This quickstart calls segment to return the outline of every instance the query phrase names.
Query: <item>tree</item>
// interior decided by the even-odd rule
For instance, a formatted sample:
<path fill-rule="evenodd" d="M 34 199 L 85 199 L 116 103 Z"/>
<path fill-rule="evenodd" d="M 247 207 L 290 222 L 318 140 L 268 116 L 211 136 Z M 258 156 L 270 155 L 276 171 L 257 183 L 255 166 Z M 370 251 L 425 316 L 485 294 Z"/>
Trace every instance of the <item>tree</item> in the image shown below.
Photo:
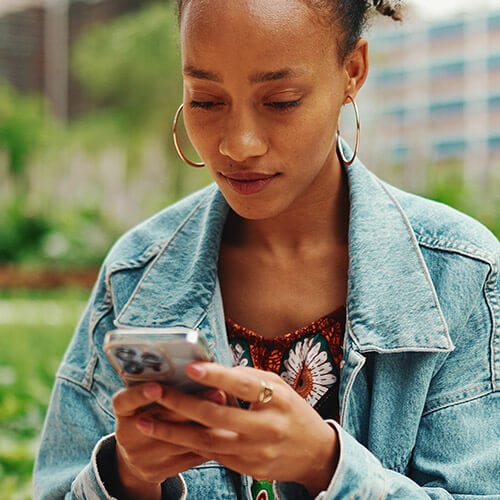
<path fill-rule="evenodd" d="M 186 180 L 187 170 L 180 168 L 171 143 L 171 120 L 182 98 L 182 86 L 176 16 L 172 4 L 167 5 L 163 2 L 150 4 L 139 11 L 118 18 L 107 24 L 98 26 L 87 33 L 78 41 L 73 54 L 73 71 L 89 94 L 98 104 L 95 112 L 83 121 L 95 130 L 106 129 L 105 138 L 120 141 L 128 155 L 128 170 L 132 176 L 140 164 L 138 157 L 146 139 L 154 137 L 161 141 L 165 152 L 169 160 L 170 188 L 169 198 L 174 201 L 187 192 Z"/>

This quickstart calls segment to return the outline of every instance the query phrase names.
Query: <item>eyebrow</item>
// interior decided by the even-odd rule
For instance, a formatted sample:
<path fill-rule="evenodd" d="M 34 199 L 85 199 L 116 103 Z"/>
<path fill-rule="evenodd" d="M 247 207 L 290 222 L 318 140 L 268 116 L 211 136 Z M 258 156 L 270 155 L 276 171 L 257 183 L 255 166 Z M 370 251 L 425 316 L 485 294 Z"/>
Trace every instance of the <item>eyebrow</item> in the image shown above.
<path fill-rule="evenodd" d="M 222 77 L 218 74 L 213 72 L 202 70 L 190 65 L 184 67 L 183 71 L 184 75 L 192 77 L 197 79 L 213 81 L 218 83 L 222 83 L 223 81 Z"/>
<path fill-rule="evenodd" d="M 304 73 L 302 72 L 285 67 L 279 70 L 266 72 L 259 72 L 252 74 L 249 78 L 250 83 L 255 84 L 291 78 L 295 78 L 300 76 Z M 223 79 L 220 74 L 200 69 L 188 64 L 183 70 L 184 75 L 203 80 L 213 81 L 219 83 L 223 83 Z"/>
<path fill-rule="evenodd" d="M 290 68 L 284 68 L 276 71 L 262 72 L 256 73 L 250 76 L 249 81 L 253 84 L 279 80 L 283 79 L 294 78 L 301 76 L 304 73 Z"/>

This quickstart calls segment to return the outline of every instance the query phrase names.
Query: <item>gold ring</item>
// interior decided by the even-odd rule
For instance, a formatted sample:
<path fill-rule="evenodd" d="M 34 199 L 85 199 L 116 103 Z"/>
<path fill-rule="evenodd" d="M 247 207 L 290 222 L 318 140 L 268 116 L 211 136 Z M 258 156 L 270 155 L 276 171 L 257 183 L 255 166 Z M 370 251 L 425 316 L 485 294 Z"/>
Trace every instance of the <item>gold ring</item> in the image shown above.
<path fill-rule="evenodd" d="M 262 380 L 261 382 L 261 386 L 259 394 L 258 402 L 263 404 L 268 403 L 272 400 L 274 390 L 272 385 Z"/>

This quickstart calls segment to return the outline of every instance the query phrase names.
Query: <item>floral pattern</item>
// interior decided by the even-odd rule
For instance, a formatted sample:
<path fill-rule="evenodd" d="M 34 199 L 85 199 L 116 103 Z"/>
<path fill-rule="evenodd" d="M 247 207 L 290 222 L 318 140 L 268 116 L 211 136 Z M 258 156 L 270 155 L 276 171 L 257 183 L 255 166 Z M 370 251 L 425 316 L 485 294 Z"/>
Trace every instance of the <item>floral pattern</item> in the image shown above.
<path fill-rule="evenodd" d="M 288 358 L 284 362 L 285 371 L 280 376 L 290 385 L 313 407 L 337 381 L 337 377 L 334 372 L 334 368 L 331 362 L 329 361 L 327 352 L 321 349 L 321 343 L 312 337 L 296 343 L 294 347 L 289 351 Z"/>
<path fill-rule="evenodd" d="M 345 310 L 342 308 L 316 321 L 301 329 L 272 338 L 266 338 L 234 322 L 230 318 L 226 318 L 229 342 L 232 350 L 234 365 L 239 366 L 249 366 L 277 373 L 290 385 L 312 406 L 316 406 L 323 398 L 336 396 L 329 392 L 333 387 L 338 392 L 338 376 L 340 372 L 340 363 L 342 359 L 342 345 L 345 317 Z"/>
<path fill-rule="evenodd" d="M 345 309 L 342 308 L 300 329 L 275 338 L 266 338 L 226 318 L 228 337 L 235 366 L 250 366 L 279 374 L 289 385 L 323 416 L 321 411 L 326 410 L 327 418 L 338 418 L 338 375 L 343 354 L 342 349 L 343 334 L 345 325 Z M 253 479 L 252 496 L 255 500 L 272 500 L 276 497 L 272 481 Z"/>

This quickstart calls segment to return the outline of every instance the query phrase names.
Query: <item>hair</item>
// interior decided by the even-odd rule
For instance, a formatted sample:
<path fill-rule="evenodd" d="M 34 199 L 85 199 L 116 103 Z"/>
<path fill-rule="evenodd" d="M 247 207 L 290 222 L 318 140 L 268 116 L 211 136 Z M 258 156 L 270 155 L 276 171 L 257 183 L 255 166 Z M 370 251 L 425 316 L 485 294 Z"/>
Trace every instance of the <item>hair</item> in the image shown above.
<path fill-rule="evenodd" d="M 326 23 L 333 26 L 340 25 L 343 31 L 343 36 L 339 44 L 339 55 L 341 60 L 344 60 L 354 47 L 361 36 L 368 23 L 369 17 L 374 11 L 380 14 L 391 18 L 396 21 L 402 21 L 402 11 L 401 0 L 303 0 L 312 8 L 317 10 L 318 14 L 322 15 Z M 177 0 L 178 14 L 180 20 L 183 7 L 190 0 Z"/>

